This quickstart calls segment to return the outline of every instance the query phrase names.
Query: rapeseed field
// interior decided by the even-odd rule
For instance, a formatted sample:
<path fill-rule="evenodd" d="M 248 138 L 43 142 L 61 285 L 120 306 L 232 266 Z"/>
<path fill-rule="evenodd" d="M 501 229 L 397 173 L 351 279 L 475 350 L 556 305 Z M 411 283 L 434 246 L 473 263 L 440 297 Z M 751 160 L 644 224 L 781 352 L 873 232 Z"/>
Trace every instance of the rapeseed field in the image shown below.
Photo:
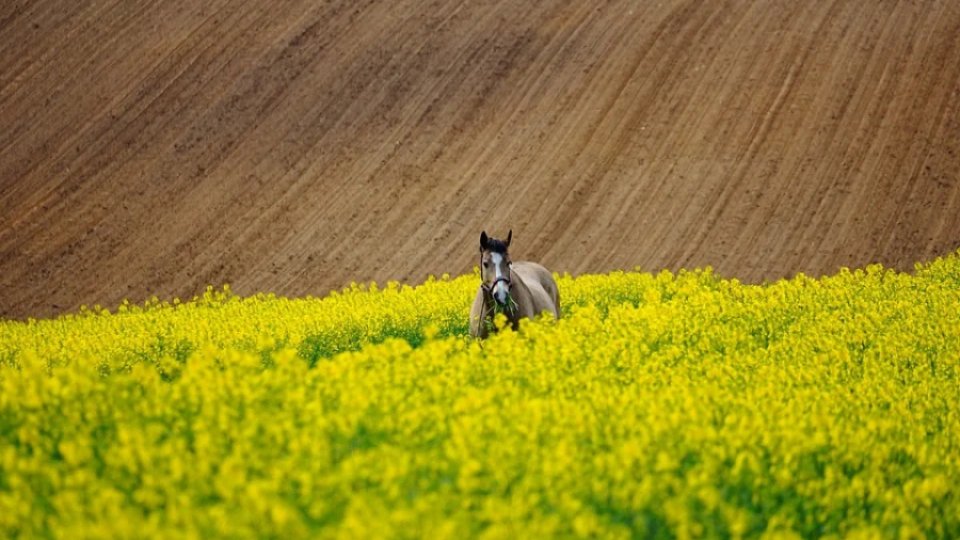
<path fill-rule="evenodd" d="M 559 277 L 563 318 L 525 323 L 518 332 L 504 331 L 481 344 L 468 338 L 468 309 L 479 281 L 477 274 L 432 280 L 416 286 L 357 286 L 324 298 L 237 297 L 224 287 L 189 301 L 89 309 L 53 320 L 0 322 L 0 537 L 107 538 L 306 538 L 582 538 L 815 537 L 943 538 L 960 536 L 960 257 L 954 254 L 903 274 L 874 266 L 817 279 L 801 276 L 760 286 L 719 278 L 708 270 Z"/>

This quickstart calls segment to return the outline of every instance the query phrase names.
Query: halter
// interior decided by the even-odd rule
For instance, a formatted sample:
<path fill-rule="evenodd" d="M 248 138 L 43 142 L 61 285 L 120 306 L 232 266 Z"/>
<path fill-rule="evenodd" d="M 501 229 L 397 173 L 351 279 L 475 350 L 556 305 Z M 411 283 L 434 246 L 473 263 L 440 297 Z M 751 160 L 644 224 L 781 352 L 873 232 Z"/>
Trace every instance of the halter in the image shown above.
<path fill-rule="evenodd" d="M 510 265 L 508 265 L 507 277 L 502 276 L 495 279 L 493 283 L 488 286 L 483 279 L 483 263 L 482 256 L 483 250 L 481 247 L 480 254 L 480 266 L 481 288 L 493 297 L 493 291 L 496 287 L 498 283 L 502 282 L 506 283 L 508 289 L 511 287 L 512 283 L 510 276 Z"/>
<path fill-rule="evenodd" d="M 483 279 L 483 262 L 482 258 L 483 250 L 481 246 L 480 253 L 480 263 L 479 265 L 481 281 L 481 289 L 487 293 L 481 296 L 481 304 L 480 315 L 477 321 L 477 335 L 479 335 L 480 326 L 486 317 L 486 304 L 488 294 L 496 304 L 497 302 L 495 297 L 493 294 L 493 290 L 500 281 L 505 282 L 509 290 L 512 284 L 510 276 L 509 265 L 508 268 L 507 277 L 502 277 L 496 278 L 492 284 L 488 286 Z"/>

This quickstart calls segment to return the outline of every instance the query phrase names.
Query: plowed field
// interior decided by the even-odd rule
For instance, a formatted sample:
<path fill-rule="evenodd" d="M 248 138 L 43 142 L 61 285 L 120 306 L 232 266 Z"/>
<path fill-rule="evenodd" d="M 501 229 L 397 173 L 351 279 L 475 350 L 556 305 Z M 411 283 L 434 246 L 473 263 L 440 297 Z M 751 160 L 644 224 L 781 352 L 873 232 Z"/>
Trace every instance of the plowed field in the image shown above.
<path fill-rule="evenodd" d="M 514 229 L 513 258 L 539 260 L 553 270 L 572 273 L 710 266 L 719 274 L 757 282 L 804 273 L 816 275 L 875 262 L 902 269 L 960 247 L 960 3 L 953 1 L 834 1 L 490 2 L 398 0 L 394 2 L 40 0 L 0 4 L 0 317 L 50 316 L 88 304 L 196 295 L 207 284 L 229 282 L 240 295 L 266 290 L 286 295 L 321 295 L 355 280 L 420 282 L 427 274 L 467 272 L 474 265 L 480 229 L 501 236 Z"/>

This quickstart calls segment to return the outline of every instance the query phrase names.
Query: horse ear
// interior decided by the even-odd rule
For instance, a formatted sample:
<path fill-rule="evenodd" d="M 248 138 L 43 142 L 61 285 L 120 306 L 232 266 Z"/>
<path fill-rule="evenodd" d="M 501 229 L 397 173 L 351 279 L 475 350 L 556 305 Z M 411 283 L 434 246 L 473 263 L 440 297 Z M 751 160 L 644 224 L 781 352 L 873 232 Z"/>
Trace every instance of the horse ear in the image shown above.
<path fill-rule="evenodd" d="M 480 246 L 481 250 L 483 250 L 487 249 L 488 243 L 488 239 L 487 235 L 485 231 L 481 231 L 480 242 Z"/>
<path fill-rule="evenodd" d="M 505 243 L 508 248 L 510 244 L 512 237 L 512 229 L 510 229 Z"/>

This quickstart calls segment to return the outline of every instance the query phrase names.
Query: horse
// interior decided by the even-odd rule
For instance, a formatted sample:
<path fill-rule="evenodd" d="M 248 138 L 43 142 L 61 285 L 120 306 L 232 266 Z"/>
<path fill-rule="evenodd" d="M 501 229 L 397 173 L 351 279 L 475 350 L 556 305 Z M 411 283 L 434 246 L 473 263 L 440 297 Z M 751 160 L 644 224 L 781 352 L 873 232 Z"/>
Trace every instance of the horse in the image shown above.
<path fill-rule="evenodd" d="M 556 320 L 560 315 L 559 293 L 557 285 L 550 271 L 537 263 L 524 261 L 512 262 L 508 251 L 512 238 L 512 228 L 505 241 L 488 237 L 484 230 L 480 237 L 480 265 L 481 283 L 472 306 L 470 317 L 470 332 L 473 337 L 486 338 L 491 331 L 496 331 L 492 321 L 496 314 L 503 313 L 513 329 L 518 329 L 522 318 L 533 318 L 545 312 L 551 313 Z"/>

